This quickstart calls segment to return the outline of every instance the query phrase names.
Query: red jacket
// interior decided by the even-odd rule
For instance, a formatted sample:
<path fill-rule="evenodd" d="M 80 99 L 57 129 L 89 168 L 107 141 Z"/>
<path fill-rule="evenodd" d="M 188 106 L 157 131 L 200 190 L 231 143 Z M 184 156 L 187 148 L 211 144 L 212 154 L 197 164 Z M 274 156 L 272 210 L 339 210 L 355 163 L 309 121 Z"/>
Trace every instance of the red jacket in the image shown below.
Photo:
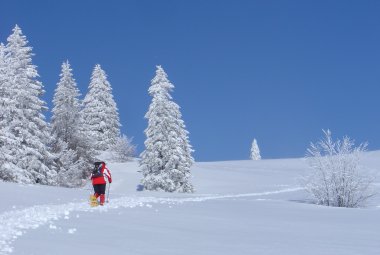
<path fill-rule="evenodd" d="M 105 165 L 106 164 L 102 164 L 102 166 L 101 170 L 102 176 L 98 177 L 93 177 L 93 174 L 91 174 L 91 178 L 92 182 L 93 185 L 102 184 L 106 184 L 106 178 L 107 178 L 109 183 L 112 183 L 112 179 L 111 174 L 109 170 Z"/>

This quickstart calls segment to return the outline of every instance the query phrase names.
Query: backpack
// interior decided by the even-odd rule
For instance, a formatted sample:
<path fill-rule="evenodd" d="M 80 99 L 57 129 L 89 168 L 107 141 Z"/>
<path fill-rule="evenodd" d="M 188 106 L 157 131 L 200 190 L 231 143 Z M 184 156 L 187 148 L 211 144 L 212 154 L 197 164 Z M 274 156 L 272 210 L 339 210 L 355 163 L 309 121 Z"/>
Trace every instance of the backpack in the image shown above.
<path fill-rule="evenodd" d="M 92 177 L 94 178 L 103 176 L 102 172 L 101 174 L 102 164 L 106 164 L 103 162 L 95 162 L 94 164 L 94 168 L 92 172 Z"/>

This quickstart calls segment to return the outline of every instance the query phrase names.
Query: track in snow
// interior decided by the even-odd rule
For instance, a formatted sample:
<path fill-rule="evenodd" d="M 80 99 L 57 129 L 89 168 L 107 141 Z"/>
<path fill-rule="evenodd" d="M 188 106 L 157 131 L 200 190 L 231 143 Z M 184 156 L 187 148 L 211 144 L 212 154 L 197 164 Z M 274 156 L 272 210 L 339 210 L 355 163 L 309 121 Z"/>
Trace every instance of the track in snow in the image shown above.
<path fill-rule="evenodd" d="M 43 225 L 67 216 L 74 211 L 92 211 L 96 210 L 105 211 L 112 209 L 123 208 L 133 208 L 139 206 L 145 206 L 151 203 L 160 204 L 180 204 L 186 202 L 201 202 L 210 200 L 247 197 L 262 196 L 281 193 L 298 191 L 303 188 L 290 188 L 286 189 L 266 192 L 230 195 L 210 196 L 187 198 L 168 198 L 146 197 L 124 197 L 113 199 L 112 202 L 103 207 L 90 208 L 87 202 L 75 203 L 70 203 L 59 205 L 43 205 L 35 206 L 21 210 L 14 210 L 0 214 L 0 255 L 5 255 L 13 252 L 12 244 L 17 238 L 25 233 L 29 229 L 35 229 Z"/>

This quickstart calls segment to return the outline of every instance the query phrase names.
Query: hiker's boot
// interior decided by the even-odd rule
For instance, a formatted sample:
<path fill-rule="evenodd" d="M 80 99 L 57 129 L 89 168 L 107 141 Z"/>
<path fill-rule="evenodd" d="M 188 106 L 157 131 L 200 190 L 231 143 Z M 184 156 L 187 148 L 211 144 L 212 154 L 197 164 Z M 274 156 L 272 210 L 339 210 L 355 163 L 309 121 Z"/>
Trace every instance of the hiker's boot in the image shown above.
<path fill-rule="evenodd" d="M 105 201 L 105 196 L 106 195 L 102 194 L 100 196 L 100 205 L 103 206 Z"/>

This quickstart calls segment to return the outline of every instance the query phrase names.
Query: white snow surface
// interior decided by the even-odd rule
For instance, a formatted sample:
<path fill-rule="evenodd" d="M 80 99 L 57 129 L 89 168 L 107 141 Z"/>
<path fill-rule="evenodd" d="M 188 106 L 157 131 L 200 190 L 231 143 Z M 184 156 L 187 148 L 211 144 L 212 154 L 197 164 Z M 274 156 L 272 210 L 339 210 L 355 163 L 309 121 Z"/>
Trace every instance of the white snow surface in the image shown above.
<path fill-rule="evenodd" d="M 314 205 L 304 190 L 299 187 L 297 178 L 309 169 L 304 159 L 279 159 L 281 160 L 236 161 L 197 163 L 192 167 L 193 181 L 196 192 L 192 194 L 135 191 L 141 177 L 137 162 L 119 163 L 110 163 L 109 167 L 112 172 L 114 181 L 111 185 L 110 194 L 110 202 L 103 207 L 91 208 L 88 203 L 91 186 L 81 189 L 72 189 L 33 185 L 24 185 L 0 182 L 0 254 L 58 254 L 154 254 L 158 255 L 201 254 L 271 254 L 292 255 L 296 254 L 337 255 L 380 254 L 380 196 L 374 197 L 365 208 L 357 209 L 337 208 Z M 380 152 L 367 152 L 364 157 L 363 163 L 370 172 L 379 172 L 380 160 Z M 379 192 L 380 186 L 378 178 L 374 186 Z"/>

